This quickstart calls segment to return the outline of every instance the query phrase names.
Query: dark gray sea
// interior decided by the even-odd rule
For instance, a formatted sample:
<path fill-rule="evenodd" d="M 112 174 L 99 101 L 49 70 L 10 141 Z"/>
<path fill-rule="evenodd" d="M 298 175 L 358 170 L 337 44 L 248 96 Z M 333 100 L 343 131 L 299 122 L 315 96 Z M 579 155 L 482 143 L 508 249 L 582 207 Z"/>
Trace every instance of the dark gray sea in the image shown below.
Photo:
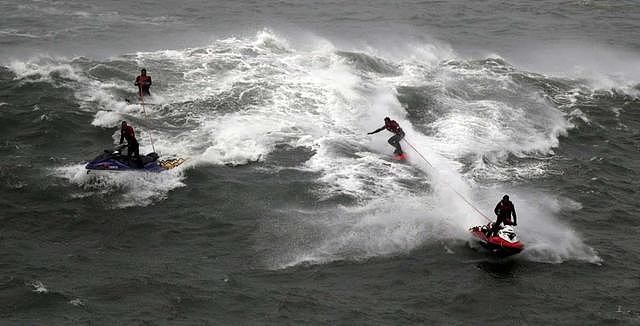
<path fill-rule="evenodd" d="M 640 4 L 637 0 L 321 1 L 140 1 L 0 0 L 0 325 L 640 325 Z M 122 119 L 134 126 L 143 152 L 187 159 L 180 167 L 160 173 L 131 172 L 87 173 L 85 163 L 117 143 Z M 487 222 L 479 212 L 493 218 L 493 208 L 504 194 L 509 194 L 518 214 L 517 232 L 526 250 L 510 258 L 497 258 L 478 249 L 467 229 Z M 394 161 L 387 131 L 366 135 L 382 125 L 385 115 L 397 120 L 406 133 L 406 162 Z M 144 108 L 138 102 L 133 81 L 143 67 L 154 80 Z"/>

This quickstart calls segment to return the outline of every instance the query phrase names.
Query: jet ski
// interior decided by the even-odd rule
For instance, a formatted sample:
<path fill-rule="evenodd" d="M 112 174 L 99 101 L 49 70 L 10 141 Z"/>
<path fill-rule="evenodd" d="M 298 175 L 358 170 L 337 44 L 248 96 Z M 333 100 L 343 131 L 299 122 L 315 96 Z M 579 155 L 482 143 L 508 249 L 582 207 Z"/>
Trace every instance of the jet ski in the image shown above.
<path fill-rule="evenodd" d="M 524 244 L 520 242 L 512 225 L 503 226 L 497 233 L 498 234 L 491 237 L 487 237 L 487 234 L 491 228 L 492 223 L 487 224 L 489 225 L 475 226 L 469 229 L 472 235 L 480 244 L 483 247 L 493 254 L 503 257 L 509 256 L 520 253 L 524 248 Z"/>
<path fill-rule="evenodd" d="M 121 145 L 111 150 L 104 150 L 104 152 L 93 159 L 85 165 L 88 173 L 91 171 L 135 171 L 160 172 L 168 170 L 176 167 L 184 162 L 183 158 L 164 160 L 160 161 L 158 154 L 153 152 L 143 156 L 138 159 L 132 158 L 130 159 L 124 151 L 127 147 L 127 145 Z"/>

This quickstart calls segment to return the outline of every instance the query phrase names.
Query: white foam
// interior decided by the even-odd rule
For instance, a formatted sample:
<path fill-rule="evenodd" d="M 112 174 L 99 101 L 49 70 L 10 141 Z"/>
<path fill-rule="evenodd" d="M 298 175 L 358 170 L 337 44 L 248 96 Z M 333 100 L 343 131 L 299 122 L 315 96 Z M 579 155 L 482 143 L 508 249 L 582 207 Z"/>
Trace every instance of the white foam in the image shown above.
<path fill-rule="evenodd" d="M 48 293 L 49 291 L 41 281 L 35 280 L 31 282 L 28 285 L 32 287 L 34 292 L 42 294 Z"/>
<path fill-rule="evenodd" d="M 66 79 L 79 81 L 82 80 L 86 80 L 71 64 L 67 63 L 69 59 L 63 58 L 52 58 L 44 56 L 26 62 L 13 60 L 8 66 L 15 74 L 17 79 L 22 79 L 23 84 L 38 81 L 43 81 L 52 82 L 51 74 L 55 73 Z M 34 79 L 37 75 L 40 78 Z"/>
<path fill-rule="evenodd" d="M 562 201 L 544 194 L 536 193 L 515 193 L 518 197 L 522 196 L 518 203 L 518 214 L 527 218 L 519 220 L 518 229 L 519 234 L 526 247 L 522 254 L 526 258 L 536 261 L 552 263 L 559 263 L 569 260 L 580 260 L 596 264 L 600 264 L 602 260 L 594 249 L 585 244 L 577 233 L 570 227 L 561 222 L 555 217 L 563 210 L 578 210 L 582 207 L 579 203 L 568 201 Z"/>
<path fill-rule="evenodd" d="M 322 263 L 330 261 L 349 259 L 357 260 L 375 256 L 404 253 L 429 241 L 451 236 L 446 222 L 440 219 L 430 220 L 432 208 L 417 198 L 399 197 L 390 202 L 391 198 L 382 198 L 368 202 L 367 206 L 357 207 L 341 207 L 333 210 L 309 212 L 305 212 L 305 219 L 293 219 L 287 223 L 279 222 L 278 227 L 281 231 L 303 234 L 286 234 L 294 238 L 303 238 L 305 243 L 298 246 L 289 240 L 282 252 L 270 262 L 274 267 L 282 268 L 303 263 Z"/>
<path fill-rule="evenodd" d="M 199 111 L 194 118 L 199 121 L 197 129 L 180 137 L 180 147 L 192 149 L 191 155 L 200 162 L 213 164 L 242 163 L 266 156 L 279 144 L 310 147 L 316 152 L 301 168 L 320 173 L 320 200 L 343 194 L 356 199 L 361 205 L 314 213 L 306 212 L 311 220 L 295 220 L 295 225 L 277 236 L 294 238 L 306 236 L 300 225 L 309 224 L 311 229 L 324 235 L 313 243 L 279 249 L 270 259 L 279 267 L 308 262 L 322 262 L 344 259 L 359 259 L 379 255 L 403 253 L 423 244 L 444 239 L 468 239 L 467 229 L 471 225 L 486 222 L 456 195 L 462 194 L 485 212 L 492 212 L 494 201 L 502 195 L 496 192 L 488 196 L 460 173 L 460 158 L 470 154 L 477 156 L 474 169 L 482 168 L 482 157 L 491 157 L 494 163 L 499 163 L 509 155 L 552 154 L 560 136 L 572 127 L 562 112 L 546 104 L 542 98 L 531 97 L 530 102 L 536 104 L 535 110 L 487 100 L 466 101 L 438 93 L 440 103 L 448 110 L 431 125 L 437 134 L 428 137 L 416 130 L 406 118 L 406 112 L 396 97 L 395 87 L 402 84 L 431 85 L 424 77 L 426 71 L 437 79 L 433 85 L 445 86 L 461 78 L 491 82 L 483 87 L 515 87 L 508 77 L 487 69 L 443 68 L 434 63 L 452 54 L 416 52 L 417 63 L 408 55 L 400 64 L 411 74 L 375 80 L 352 69 L 326 45 L 303 52 L 274 34 L 261 31 L 254 41 L 234 38 L 219 41 L 205 50 L 173 51 L 154 54 L 175 62 L 175 66 L 187 70 L 180 93 L 167 92 L 162 96 L 184 100 L 206 99 L 242 87 L 259 91 L 258 104 L 248 104 L 234 112 Z M 388 134 L 364 135 L 381 125 L 384 116 L 393 116 L 407 132 L 407 138 L 434 167 L 429 166 L 418 154 L 407 149 L 410 165 L 391 163 L 383 159 L 391 150 L 386 141 Z M 559 243 L 557 250 L 531 258 L 553 261 L 591 257 L 578 237 L 571 237 L 566 226 L 555 224 L 554 212 L 532 207 L 523 210 L 522 219 L 547 213 L 545 223 L 566 234 L 569 240 Z M 534 177 L 548 172 L 545 162 L 521 166 L 515 171 L 492 163 L 493 174 Z M 424 169 L 433 191 L 423 195 L 406 186 L 406 180 L 421 181 L 414 167 Z M 531 240 L 534 253 L 542 253 L 542 245 L 555 239 L 535 236 Z M 211 68 L 230 65 L 222 74 L 210 75 Z"/>
<path fill-rule="evenodd" d="M 574 118 L 577 118 L 583 121 L 584 123 L 589 124 L 592 122 L 590 120 L 583 111 L 579 109 L 575 109 L 569 113 L 570 116 Z"/>
<path fill-rule="evenodd" d="M 76 298 L 71 300 L 70 299 L 69 304 L 70 304 L 77 307 L 81 307 L 85 305 L 85 302 L 79 298 Z"/>
<path fill-rule="evenodd" d="M 314 241 L 274 248 L 270 260 L 274 267 L 289 266 L 305 262 L 322 262 L 403 253 L 425 244 L 449 239 L 468 240 L 467 227 L 485 221 L 456 195 L 463 194 L 484 212 L 491 212 L 495 201 L 505 190 L 488 193 L 477 187 L 471 177 L 511 180 L 520 176 L 535 177 L 550 172 L 544 163 L 519 166 L 515 169 L 505 162 L 508 156 L 551 155 L 561 136 L 572 126 L 564 113 L 533 94 L 523 94 L 527 102 L 522 105 L 473 97 L 493 89 L 504 89 L 508 93 L 518 93 L 511 78 L 494 70 L 438 63 L 456 54 L 424 45 L 393 63 L 402 67 L 400 76 L 379 77 L 353 70 L 326 40 L 305 49 L 296 48 L 283 38 L 269 31 L 262 31 L 254 38 L 227 38 L 204 48 L 137 53 L 133 58 L 150 71 L 161 70 L 171 78 L 171 86 L 153 91 L 164 105 L 148 107 L 148 117 L 114 97 L 113 90 L 131 90 L 130 81 L 103 83 L 78 76 L 73 67 L 52 68 L 15 64 L 19 77 L 52 69 L 65 69 L 80 85 L 76 95 L 83 103 L 83 109 L 96 112 L 92 125 L 111 128 L 124 118 L 137 120 L 136 129 L 145 151 L 151 150 L 147 135 L 153 135 L 157 152 L 183 156 L 192 164 L 240 164 L 267 157 L 278 145 L 301 146 L 314 150 L 312 158 L 297 168 L 318 173 L 319 200 L 348 195 L 358 205 L 298 214 L 296 209 L 283 213 L 282 221 L 293 221 L 288 228 L 272 230 L 278 238 L 316 237 Z M 166 197 L 170 190 L 184 185 L 181 169 L 160 174 L 114 173 L 90 180 L 81 164 L 57 169 L 56 174 L 79 186 L 84 195 L 114 195 L 114 206 L 146 205 Z M 523 207 L 521 237 L 532 243 L 529 259 L 555 261 L 593 257 L 588 248 L 567 226 L 557 223 L 557 211 L 548 208 L 549 201 L 527 206 L 533 195 L 525 191 L 518 193 L 516 207 Z M 426 126 L 413 126 L 397 97 L 396 86 L 432 87 L 439 111 L 435 121 Z M 408 154 L 408 165 L 390 161 L 391 147 L 385 142 L 390 135 L 385 132 L 370 136 L 365 133 L 380 127 L 385 116 L 395 118 L 407 133 L 407 139 L 429 162 L 403 144 Z M 469 174 L 462 174 L 462 158 L 473 157 Z M 429 180 L 428 192 L 408 185 Z M 534 220 L 550 232 L 540 232 L 528 223 Z M 464 96 L 452 95 L 447 89 L 461 90 Z M 421 132 L 427 127 L 434 133 L 426 135 Z M 114 141 L 119 136 L 114 128 Z"/>
<path fill-rule="evenodd" d="M 0 30 L 0 35 L 7 36 L 19 37 L 32 39 L 36 39 L 41 38 L 41 36 L 32 34 L 30 33 L 20 31 L 15 29 L 10 28 L 8 29 L 4 29 Z"/>
<path fill-rule="evenodd" d="M 406 169 L 386 168 L 391 175 L 388 179 L 378 173 L 375 159 L 359 152 L 356 159 L 341 156 L 330 149 L 333 141 L 344 142 L 336 134 L 315 143 L 316 155 L 304 166 L 323 173 L 319 180 L 327 184 L 326 195 L 341 193 L 366 201 L 359 209 L 375 211 L 371 216 L 358 216 L 347 208 L 339 212 L 326 212 L 313 217 L 313 230 L 327 236 L 308 248 L 308 244 L 274 259 L 274 265 L 281 267 L 307 262 L 320 263 L 333 260 L 366 258 L 372 256 L 406 252 L 426 242 L 451 238 L 468 239 L 467 227 L 486 222 L 457 195 L 461 193 L 490 217 L 495 199 L 500 198 L 503 191 L 492 193 L 490 197 L 459 173 L 461 165 L 457 160 L 472 153 L 478 157 L 473 173 L 484 166 L 482 157 L 490 156 L 495 164 L 506 159 L 508 155 L 525 156 L 535 153 L 553 156 L 553 148 L 559 145 L 558 138 L 573 126 L 566 118 L 564 113 L 546 104 L 544 100 L 533 97 L 536 110 L 494 101 L 462 101 L 451 98 L 441 98 L 440 103 L 449 104 L 449 111 L 430 126 L 438 132 L 431 138 L 416 131 L 404 117 L 404 110 L 395 98 L 394 91 L 383 84 L 371 85 L 366 79 L 349 85 L 357 91 L 347 96 L 351 102 L 348 106 L 359 119 L 349 121 L 362 130 L 372 130 L 378 126 L 384 116 L 393 116 L 404 128 L 410 141 L 430 162 L 424 162 L 418 154 L 407 149 L 411 165 L 423 168 L 429 174 L 434 192 L 418 199 L 427 203 L 438 203 L 436 210 L 430 204 L 414 206 L 401 199 L 411 196 L 412 190 L 403 188 L 398 181 L 407 177 Z M 531 245 L 529 254 L 524 257 L 540 261 L 558 262 L 574 259 L 596 262 L 600 260 L 596 253 L 566 226 L 556 222 L 557 211 L 523 204 L 521 218 L 537 220 L 544 229 L 549 228 L 564 236 L 554 236 L 554 232 L 537 233 L 524 222 L 523 233 L 531 232 L 531 237 L 524 236 Z M 506 179 L 525 177 L 530 178 L 557 172 L 548 170 L 546 161 L 539 161 L 516 167 L 492 165 L 494 177 Z M 506 87 L 511 87 L 512 82 L 505 76 L 486 70 L 457 72 L 477 78 L 491 79 Z M 387 152 L 386 137 L 371 137 L 368 144 L 373 151 Z M 379 211 L 374 198 L 383 198 L 388 213 Z M 424 231 L 435 225 L 447 225 L 433 232 Z M 386 79 L 392 83 L 404 82 L 398 76 Z M 445 74 L 446 79 L 435 83 L 447 83 L 451 75 Z M 522 198 L 526 199 L 532 194 L 522 193 Z M 326 216 L 336 214 L 338 221 Z M 374 88 L 375 92 L 367 93 L 366 88 Z M 376 187 L 376 180 L 385 186 Z M 357 97 L 362 93 L 366 94 L 364 99 Z M 413 72 L 424 68 L 404 70 Z M 353 134 L 356 141 L 363 138 Z M 333 120 L 342 119 L 336 115 Z M 413 80 L 414 85 L 421 82 Z"/>
<path fill-rule="evenodd" d="M 145 172 L 111 171 L 88 173 L 83 164 L 57 168 L 52 171 L 54 175 L 65 179 L 79 187 L 82 193 L 72 195 L 72 197 L 79 198 L 94 196 L 105 198 L 112 196 L 112 200 L 107 202 L 107 207 L 120 208 L 135 206 L 147 206 L 158 200 L 165 199 L 171 190 L 185 186 L 182 181 L 184 177 L 182 167 L 158 173 Z"/>

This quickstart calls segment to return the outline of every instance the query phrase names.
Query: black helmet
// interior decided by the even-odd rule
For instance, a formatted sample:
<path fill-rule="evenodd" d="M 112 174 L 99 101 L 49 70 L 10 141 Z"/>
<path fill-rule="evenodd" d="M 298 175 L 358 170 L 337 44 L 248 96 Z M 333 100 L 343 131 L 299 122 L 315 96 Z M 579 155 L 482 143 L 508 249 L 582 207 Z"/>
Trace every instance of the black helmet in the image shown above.
<path fill-rule="evenodd" d="M 387 121 L 392 120 L 388 117 L 385 117 L 384 120 Z"/>
<path fill-rule="evenodd" d="M 146 73 L 147 72 L 145 68 L 144 68 L 140 70 L 142 71 L 140 72 L 145 72 Z"/>
<path fill-rule="evenodd" d="M 504 195 L 502 199 L 504 201 L 509 201 L 509 196 L 508 195 Z"/>

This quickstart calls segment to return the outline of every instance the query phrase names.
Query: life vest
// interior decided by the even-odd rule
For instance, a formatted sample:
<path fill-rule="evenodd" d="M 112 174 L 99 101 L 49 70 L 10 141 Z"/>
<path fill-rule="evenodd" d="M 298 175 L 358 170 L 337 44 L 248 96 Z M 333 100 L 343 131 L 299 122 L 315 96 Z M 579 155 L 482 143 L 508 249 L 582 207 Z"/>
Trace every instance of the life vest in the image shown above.
<path fill-rule="evenodd" d="M 385 128 L 389 131 L 396 134 L 401 132 L 402 130 L 399 125 L 395 120 L 390 120 L 389 122 L 385 122 Z"/>
<path fill-rule="evenodd" d="M 514 208 L 511 202 L 509 202 L 505 203 L 501 201 L 499 205 L 499 210 L 498 215 L 504 219 L 504 224 L 507 225 L 512 225 L 513 223 L 511 219 L 512 213 L 514 209 Z"/>
<path fill-rule="evenodd" d="M 135 134 L 134 130 L 130 125 L 126 125 L 126 126 L 122 128 L 122 132 L 125 136 L 126 137 L 134 137 L 135 139 Z"/>
<path fill-rule="evenodd" d="M 136 141 L 134 129 L 129 125 L 126 125 L 128 126 L 122 128 L 121 132 L 127 141 L 127 142 L 132 143 L 138 142 Z"/>
<path fill-rule="evenodd" d="M 146 75 L 144 76 L 140 75 L 139 77 L 138 75 L 138 82 L 140 86 L 149 86 L 146 84 L 148 84 L 150 80 L 150 76 Z"/>

